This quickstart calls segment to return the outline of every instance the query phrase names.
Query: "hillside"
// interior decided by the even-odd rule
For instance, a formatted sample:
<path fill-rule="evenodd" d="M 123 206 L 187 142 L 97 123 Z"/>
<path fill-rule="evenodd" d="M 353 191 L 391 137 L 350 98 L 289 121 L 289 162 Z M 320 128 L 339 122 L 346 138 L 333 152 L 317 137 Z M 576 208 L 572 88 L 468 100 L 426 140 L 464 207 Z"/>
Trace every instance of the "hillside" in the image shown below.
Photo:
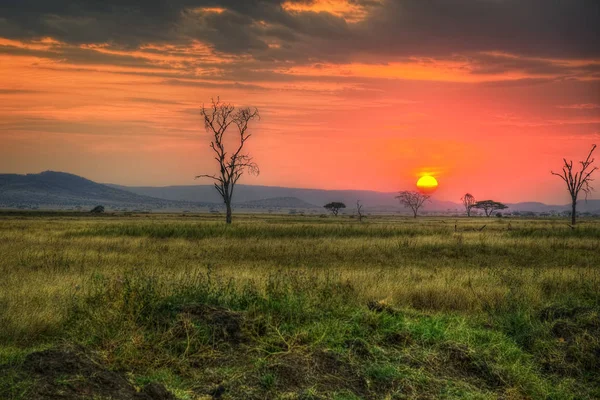
<path fill-rule="evenodd" d="M 76 175 L 60 172 L 47 171 L 37 174 L 0 174 L 0 208 L 55 208 L 66 209 L 91 207 L 101 204 L 113 209 L 178 210 L 199 210 L 218 209 L 222 207 L 222 200 L 212 185 L 175 186 L 161 187 L 131 187 L 98 183 Z M 346 212 L 353 212 L 356 201 L 360 199 L 365 211 L 371 213 L 404 213 L 408 211 L 399 205 L 393 192 L 380 192 L 364 190 L 329 190 L 243 185 L 237 185 L 234 200 L 234 206 L 238 211 L 283 210 L 295 209 L 304 210 L 320 210 L 324 204 L 334 201 L 343 201 L 348 207 Z M 548 205 L 537 202 L 522 202 L 509 205 L 507 212 L 528 212 L 556 214 L 570 210 L 570 205 Z M 461 204 L 433 199 L 422 208 L 424 213 L 462 214 L 464 210 Z M 578 212 L 600 214 L 600 200 L 581 200 L 578 205 Z"/>
<path fill-rule="evenodd" d="M 0 207 L 6 208 L 55 207 L 59 208 L 76 207 L 90 207 L 100 204 L 111 207 L 152 208 L 182 207 L 189 204 L 182 202 L 176 202 L 137 194 L 94 182 L 76 175 L 61 172 L 47 171 L 37 174 L 20 175 L 16 174 L 0 174 Z"/>
<path fill-rule="evenodd" d="M 237 206 L 241 208 L 265 208 L 274 209 L 280 208 L 293 209 L 297 208 L 306 209 L 317 208 L 321 208 L 321 207 L 308 203 L 296 197 L 277 197 L 273 198 L 269 198 L 258 200 L 254 200 L 248 201 L 241 203 L 237 203 Z"/>
<path fill-rule="evenodd" d="M 243 208 L 247 205 L 253 208 L 262 203 L 265 208 L 279 207 L 284 208 L 320 208 L 325 204 L 332 201 L 342 201 L 349 207 L 353 207 L 359 198 L 368 212 L 385 213 L 407 211 L 398 204 L 395 192 L 382 192 L 363 190 L 332 190 L 293 188 L 264 186 L 237 185 L 234 201 L 235 205 Z M 201 201 L 215 203 L 220 203 L 221 199 L 212 185 L 168 186 L 164 187 L 132 187 L 113 185 L 108 186 L 129 191 L 136 194 L 177 201 Z M 522 202 L 518 203 L 506 203 L 509 207 L 508 212 L 558 213 L 570 210 L 570 204 L 556 205 L 549 205 L 538 202 Z M 464 209 L 461 203 L 448 201 L 442 201 L 432 198 L 430 203 L 426 204 L 423 211 L 427 212 L 448 213 L 463 213 Z M 578 212 L 600 213 L 600 200 L 580 200 L 578 206 Z M 285 201 L 278 200 L 295 198 L 309 205 L 287 205 Z M 265 199 L 270 199 L 268 205 Z"/>
<path fill-rule="evenodd" d="M 366 210 L 373 212 L 398 212 L 403 210 L 395 198 L 397 194 L 393 192 L 380 192 L 364 190 L 335 190 L 292 188 L 265 186 L 237 185 L 234 200 L 235 205 L 242 207 L 249 204 L 256 205 L 270 198 L 268 207 L 295 208 L 322 208 L 323 205 L 333 201 L 342 201 L 349 207 L 354 207 L 356 201 L 360 199 Z M 175 186 L 159 187 L 133 187 L 110 185 L 110 186 L 141 195 L 180 201 L 193 201 L 220 202 L 219 196 L 212 185 Z M 456 203 L 432 199 L 432 202 L 427 205 L 426 210 L 430 211 L 445 212 L 450 210 L 451 212 L 460 211 L 462 206 Z M 285 199 L 293 199 L 297 199 L 303 203 L 289 205 Z"/>

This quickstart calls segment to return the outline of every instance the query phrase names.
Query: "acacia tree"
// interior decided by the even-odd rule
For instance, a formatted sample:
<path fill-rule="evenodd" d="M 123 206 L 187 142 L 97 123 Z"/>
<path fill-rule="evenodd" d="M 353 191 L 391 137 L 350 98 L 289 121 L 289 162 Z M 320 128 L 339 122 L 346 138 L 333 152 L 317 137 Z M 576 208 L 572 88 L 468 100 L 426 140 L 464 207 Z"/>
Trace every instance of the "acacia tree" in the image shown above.
<path fill-rule="evenodd" d="M 344 203 L 340 202 L 332 202 L 327 204 L 323 207 L 325 208 L 332 212 L 333 215 L 336 216 L 338 215 L 340 209 L 345 208 L 346 208 L 346 205 Z"/>
<path fill-rule="evenodd" d="M 562 173 L 558 173 L 551 171 L 552 174 L 558 176 L 565 181 L 568 190 L 572 200 L 571 223 L 574 227 L 576 223 L 576 205 L 578 196 L 580 191 L 583 191 L 587 201 L 587 197 L 594 189 L 590 184 L 593 180 L 590 176 L 599 168 L 591 165 L 595 162 L 592 155 L 597 146 L 594 143 L 585 161 L 580 161 L 581 169 L 573 175 L 573 160 L 567 161 L 564 157 L 563 160 L 564 164 L 562 168 Z"/>
<path fill-rule="evenodd" d="M 466 193 L 461 199 L 462 202 L 464 206 L 468 217 L 472 216 L 471 215 L 471 210 L 475 204 L 477 202 L 476 201 L 475 197 L 471 194 L 470 193 Z"/>
<path fill-rule="evenodd" d="M 90 213 L 104 213 L 105 211 L 105 207 L 101 205 L 99 205 L 90 210 Z"/>
<path fill-rule="evenodd" d="M 489 217 L 494 213 L 492 212 L 499 210 L 505 209 L 509 208 L 505 204 L 491 200 L 486 200 L 482 201 L 475 202 L 472 208 L 480 209 L 483 209 L 487 217 Z"/>
<path fill-rule="evenodd" d="M 209 107 L 202 106 L 201 114 L 203 118 L 206 131 L 212 135 L 210 146 L 214 153 L 214 159 L 218 162 L 219 170 L 218 174 L 209 175 L 205 174 L 199 175 L 195 178 L 209 178 L 213 180 L 215 188 L 223 199 L 226 209 L 226 223 L 230 224 L 232 220 L 232 211 L 231 206 L 235 185 L 245 172 L 255 175 L 259 174 L 258 166 L 249 155 L 243 152 L 244 145 L 252 135 L 248 132 L 248 124 L 255 119 L 260 119 L 257 108 L 252 109 L 248 107 L 236 109 L 232 104 L 222 103 L 218 97 L 216 100 L 212 99 Z M 236 131 L 237 137 L 232 151 L 226 151 L 225 144 L 225 134 L 230 127 Z"/>
<path fill-rule="evenodd" d="M 409 208 L 413 211 L 414 218 L 417 218 L 418 211 L 423 205 L 431 196 L 420 192 L 414 191 L 401 191 L 398 196 L 395 197 L 404 207 Z"/>

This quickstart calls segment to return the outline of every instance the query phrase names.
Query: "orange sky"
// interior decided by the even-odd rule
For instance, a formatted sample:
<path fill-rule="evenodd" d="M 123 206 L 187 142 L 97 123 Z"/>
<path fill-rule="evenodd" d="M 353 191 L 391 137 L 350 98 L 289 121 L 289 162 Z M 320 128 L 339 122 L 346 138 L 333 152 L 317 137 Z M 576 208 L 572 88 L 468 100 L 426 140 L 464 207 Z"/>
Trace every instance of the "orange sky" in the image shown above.
<path fill-rule="evenodd" d="M 31 27 L 17 17 L 0 20 L 0 173 L 29 173 L 51 170 L 71 172 L 96 181 L 130 185 L 182 185 L 199 183 L 192 178 L 215 168 L 198 110 L 215 95 L 232 104 L 258 106 L 262 119 L 251 127 L 254 133 L 248 148 L 262 169 L 259 177 L 244 177 L 240 183 L 301 187 L 393 191 L 411 189 L 421 173 L 432 173 L 441 184 L 435 198 L 457 201 L 467 190 L 477 197 L 509 202 L 519 201 L 568 202 L 561 180 L 550 175 L 550 169 L 560 169 L 562 157 L 581 159 L 593 143 L 600 143 L 600 56 L 588 37 L 553 37 L 541 22 L 515 40 L 483 40 L 487 32 L 452 31 L 456 41 L 450 41 L 435 11 L 420 8 L 415 1 L 264 1 L 250 11 L 231 0 L 222 2 L 198 1 L 198 6 L 177 14 L 178 32 L 152 34 L 135 26 L 103 38 L 102 24 L 113 20 L 105 12 L 82 7 L 50 24 L 47 10 L 33 11 L 27 22 L 38 17 L 41 22 Z M 440 32 L 415 32 L 409 39 L 401 30 L 386 37 L 377 28 L 391 22 L 384 19 L 400 5 L 417 18 L 435 20 Z M 236 25 L 210 25 L 226 18 L 248 27 L 241 37 Z M 84 22 L 58 30 L 55 25 L 71 19 Z M 73 31 L 89 22 L 89 39 Z M 360 42 L 371 34 L 378 40 Z M 531 38 L 531 48 L 522 44 Z"/>

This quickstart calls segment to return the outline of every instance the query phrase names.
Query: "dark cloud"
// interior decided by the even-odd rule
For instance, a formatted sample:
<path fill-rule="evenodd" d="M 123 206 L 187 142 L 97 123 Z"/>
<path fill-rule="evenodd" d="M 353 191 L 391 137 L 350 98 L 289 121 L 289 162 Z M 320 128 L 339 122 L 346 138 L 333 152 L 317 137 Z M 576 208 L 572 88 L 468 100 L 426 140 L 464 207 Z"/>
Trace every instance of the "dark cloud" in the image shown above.
<path fill-rule="evenodd" d="M 84 48 L 69 46 L 52 46 L 47 49 L 37 49 L 25 48 L 16 46 L 0 45 L 0 54 L 4 54 L 24 56 L 33 56 L 42 58 L 53 59 L 63 62 L 81 65 L 101 65 L 105 64 L 123 67 L 137 67 L 147 69 L 161 68 L 161 66 L 152 63 L 146 58 L 133 56 L 125 54 L 118 54 L 106 53 Z"/>
<path fill-rule="evenodd" d="M 113 42 L 123 45 L 133 45 L 172 38 L 170 31 L 179 18 L 180 9 L 165 1 L 122 1 L 77 0 L 73 1 L 63 0 L 46 1 L 42 0 L 5 0 L 0 5 L 0 14 L 4 19 L 0 23 L 0 33 L 7 37 L 29 39 L 49 36 L 70 43 L 96 43 Z"/>
<path fill-rule="evenodd" d="M 367 14 L 364 20 L 349 24 L 344 18 L 325 12 L 290 12 L 282 7 L 282 0 L 3 0 L 0 4 L 0 36 L 16 39 L 27 40 L 48 36 L 70 44 L 109 43 L 113 46 L 130 48 L 149 43 L 185 44 L 195 39 L 208 43 L 220 52 L 234 54 L 251 54 L 256 60 L 296 62 L 383 62 L 388 57 L 449 57 L 459 54 L 473 54 L 496 51 L 531 57 L 582 58 L 600 58 L 600 0 L 349 0 L 353 4 L 364 8 Z M 479 58 L 475 72 L 483 73 L 522 68 L 532 71 L 546 71 L 562 67 L 540 61 L 517 65 L 518 61 L 497 57 L 492 61 L 488 55 L 487 59 Z M 204 7 L 223 7 L 224 12 L 201 12 Z M 310 4 L 312 0 L 292 0 L 297 3 Z"/>
<path fill-rule="evenodd" d="M 389 0 L 385 7 L 375 10 L 364 26 L 364 36 L 373 38 L 373 46 L 393 54 L 449 54 L 459 52 L 492 51 L 502 51 L 530 56 L 534 55 L 572 57 L 587 57 L 600 55 L 599 37 L 600 31 L 600 3 L 596 0 L 397 0 Z M 378 36 L 382 40 L 375 41 Z"/>
<path fill-rule="evenodd" d="M 503 54 L 478 53 L 469 57 L 456 57 L 455 59 L 462 60 L 468 63 L 471 73 L 476 74 L 502 74 L 508 72 L 519 72 L 530 75 L 560 76 L 573 78 L 594 76 L 600 72 L 600 63 L 570 63 L 564 60 L 519 57 Z"/>

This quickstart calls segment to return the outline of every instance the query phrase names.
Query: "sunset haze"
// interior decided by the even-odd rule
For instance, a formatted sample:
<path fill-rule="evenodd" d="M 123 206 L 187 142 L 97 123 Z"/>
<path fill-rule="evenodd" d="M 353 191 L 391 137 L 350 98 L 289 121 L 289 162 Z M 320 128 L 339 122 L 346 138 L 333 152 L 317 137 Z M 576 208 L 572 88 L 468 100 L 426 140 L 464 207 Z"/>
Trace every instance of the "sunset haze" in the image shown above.
<path fill-rule="evenodd" d="M 549 173 L 561 169 L 563 157 L 579 162 L 594 143 L 600 143 L 600 2 L 593 0 L 313 0 L 260 0 L 90 1 L 7 0 L 0 3 L 0 173 L 36 173 L 46 170 L 70 172 L 99 182 L 137 186 L 210 184 L 193 178 L 216 168 L 200 113 L 201 105 L 219 96 L 222 101 L 259 108 L 261 120 L 251 122 L 248 149 L 260 167 L 260 176 L 243 176 L 241 184 L 330 189 L 363 189 L 389 192 L 414 189 L 416 180 L 427 173 L 440 181 L 434 198 L 458 202 L 464 192 L 505 202 L 534 201 L 563 205 L 570 201 L 561 181 Z"/>

